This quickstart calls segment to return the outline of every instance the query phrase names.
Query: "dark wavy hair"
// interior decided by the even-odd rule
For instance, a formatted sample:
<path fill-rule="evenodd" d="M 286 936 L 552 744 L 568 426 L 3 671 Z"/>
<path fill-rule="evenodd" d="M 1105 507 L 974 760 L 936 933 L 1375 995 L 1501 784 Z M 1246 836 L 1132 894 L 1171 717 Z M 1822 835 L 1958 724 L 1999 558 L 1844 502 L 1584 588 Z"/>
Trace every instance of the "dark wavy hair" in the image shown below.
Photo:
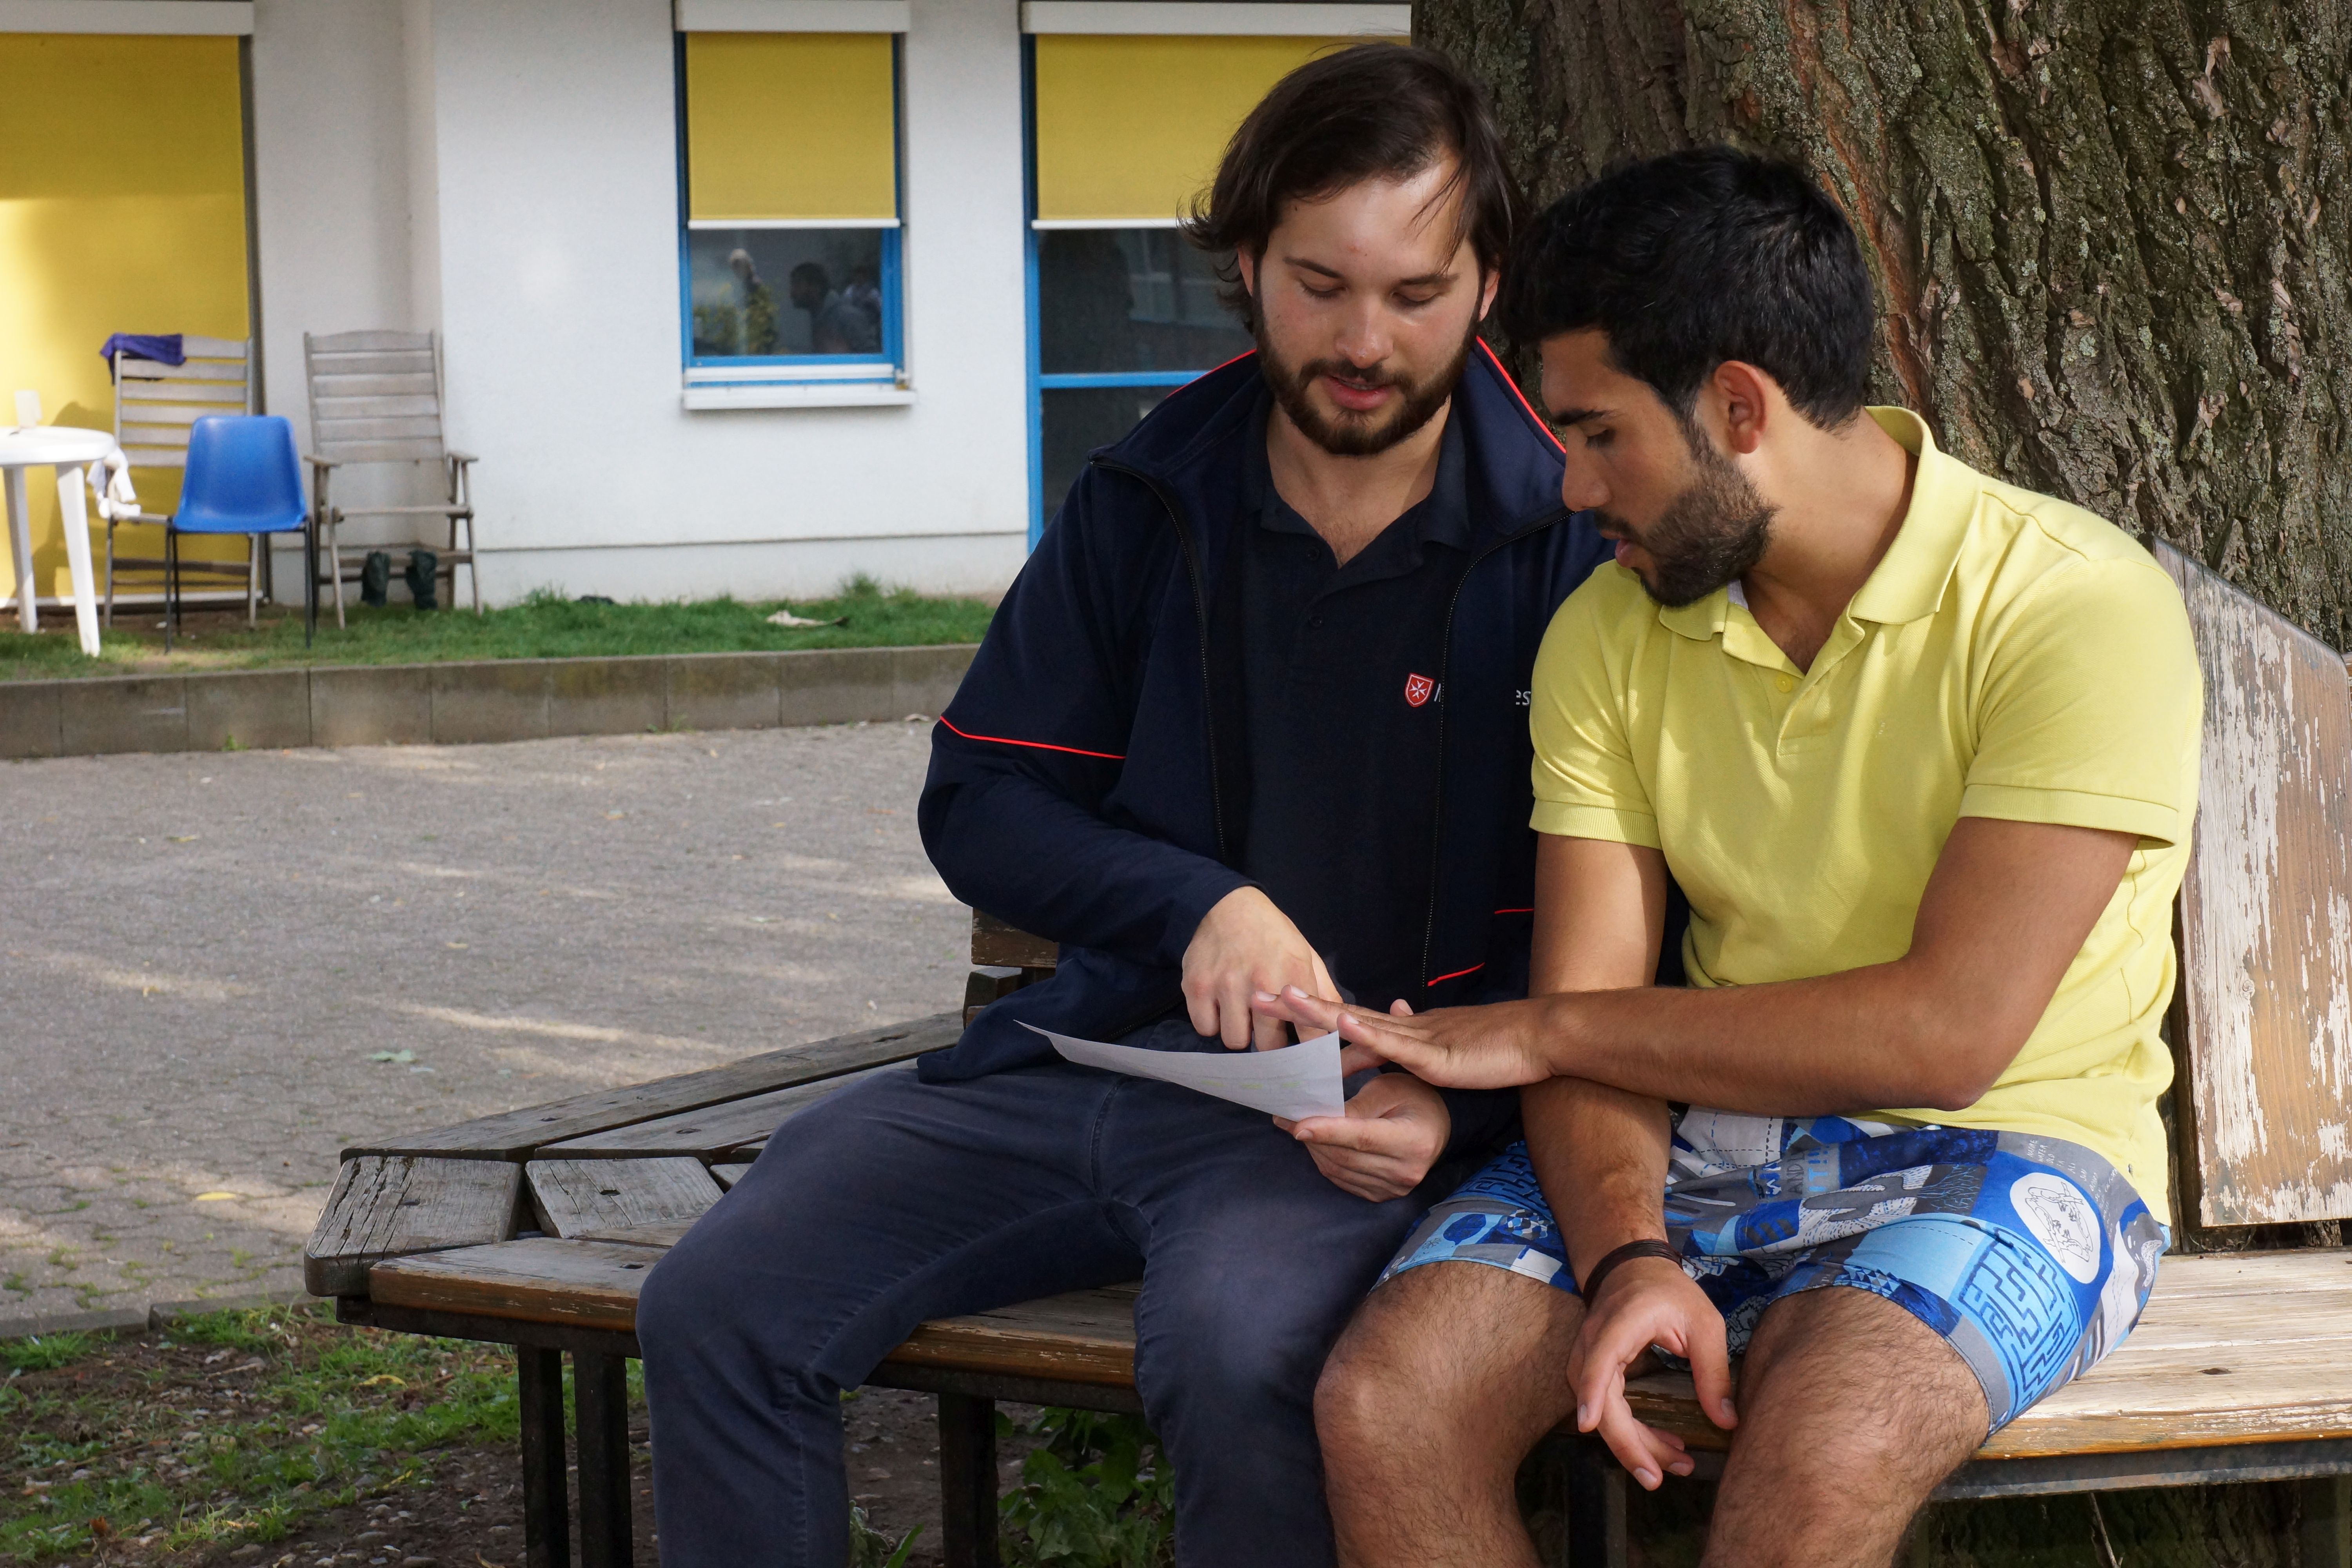
<path fill-rule="evenodd" d="M 1260 258 L 1286 203 L 1328 195 L 1370 178 L 1412 178 L 1450 155 L 1457 163 L 1439 199 L 1459 196 L 1460 226 L 1486 273 L 1499 271 L 1509 251 L 1523 200 L 1509 169 L 1502 139 L 1478 84 L 1442 55 L 1419 47 L 1369 42 L 1339 49 L 1301 65 L 1277 82 L 1234 132 L 1206 198 L 1195 198 L 1182 228 L 1193 244 L 1218 256 L 1223 299 L 1255 331 L 1255 305 L 1242 284 L 1235 258 L 1243 251 Z"/>
<path fill-rule="evenodd" d="M 1875 327 L 1873 284 L 1857 239 L 1843 211 L 1823 189 L 1792 163 L 1716 145 L 1622 163 L 1556 201 L 1527 226 L 1504 281 L 1497 313 L 1514 341 L 1532 346 L 1559 334 L 1591 328 L 1602 330 L 1618 369 L 1648 384 L 1686 424 L 1702 384 L 1719 364 L 1738 359 L 1772 375 L 1794 408 L 1821 427 L 1836 428 L 1858 415 L 1865 401 Z"/>

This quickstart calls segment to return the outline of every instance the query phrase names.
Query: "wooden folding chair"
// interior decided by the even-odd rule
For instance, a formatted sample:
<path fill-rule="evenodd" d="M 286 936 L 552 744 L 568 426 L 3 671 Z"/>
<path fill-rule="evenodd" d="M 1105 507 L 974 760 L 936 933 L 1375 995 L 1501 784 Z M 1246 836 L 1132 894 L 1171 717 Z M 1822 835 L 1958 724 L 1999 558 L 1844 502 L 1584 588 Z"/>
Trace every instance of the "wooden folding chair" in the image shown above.
<path fill-rule="evenodd" d="M 393 544 L 391 549 L 428 549 L 438 556 L 436 575 L 449 578 L 449 597 L 454 600 L 456 569 L 467 566 L 474 612 L 481 613 L 469 489 L 469 468 L 476 458 L 446 450 L 443 437 L 441 358 L 437 332 L 366 331 L 304 337 L 311 438 L 313 571 L 317 587 L 331 587 L 338 627 L 345 624 L 343 583 L 358 579 L 365 560 L 362 550 L 348 563 L 339 551 L 339 526 L 349 519 L 379 516 L 440 518 L 447 526 L 446 544 L 420 541 Z M 334 470 L 357 464 L 431 463 L 438 472 L 445 500 L 422 504 L 342 506 L 330 499 Z"/>

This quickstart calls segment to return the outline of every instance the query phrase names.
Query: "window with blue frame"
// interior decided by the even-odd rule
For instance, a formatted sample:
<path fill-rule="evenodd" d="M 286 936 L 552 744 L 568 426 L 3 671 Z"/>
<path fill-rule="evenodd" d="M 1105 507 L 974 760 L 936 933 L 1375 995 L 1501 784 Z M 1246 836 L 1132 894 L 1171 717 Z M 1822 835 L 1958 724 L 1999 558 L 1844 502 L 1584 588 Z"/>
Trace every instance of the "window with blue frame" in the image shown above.
<path fill-rule="evenodd" d="M 1219 300 L 1216 259 L 1193 248 L 1177 226 L 1178 216 L 1212 178 L 1231 132 L 1276 79 L 1339 39 L 1286 36 L 1103 35 L 1045 33 L 1029 38 L 1032 484 L 1036 501 L 1032 538 L 1060 506 L 1092 450 L 1119 439 L 1175 388 L 1254 346 L 1235 316 Z"/>
<path fill-rule="evenodd" d="M 896 381 L 903 365 L 901 324 L 898 37 L 879 33 L 690 32 L 681 36 L 681 321 L 688 384 Z"/>
<path fill-rule="evenodd" d="M 1059 505 L 1091 450 L 1118 439 L 1174 387 L 1251 348 L 1253 340 L 1219 300 L 1213 259 L 1192 247 L 1177 228 L 1151 226 L 1040 228 L 1035 233 L 1041 462 L 1045 515 Z"/>

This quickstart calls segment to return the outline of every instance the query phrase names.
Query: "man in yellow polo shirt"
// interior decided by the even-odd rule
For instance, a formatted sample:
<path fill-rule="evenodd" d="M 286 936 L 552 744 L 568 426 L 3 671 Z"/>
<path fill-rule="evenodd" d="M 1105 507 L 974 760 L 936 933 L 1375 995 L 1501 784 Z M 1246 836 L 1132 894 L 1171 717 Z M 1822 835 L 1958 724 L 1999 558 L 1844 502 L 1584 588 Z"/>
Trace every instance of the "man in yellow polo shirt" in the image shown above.
<path fill-rule="evenodd" d="M 1511 1478 L 1532 1444 L 1571 1413 L 1650 1488 L 1693 1467 L 1680 1442 L 1633 1417 L 1622 1386 L 1654 1349 L 1688 1362 L 1708 1415 L 1732 1432 L 1706 1563 L 1886 1564 L 1931 1489 L 2002 1424 L 2115 1347 L 2138 1318 L 2166 1242 L 2166 1144 L 2155 1105 L 2171 1073 L 2158 1029 L 2175 982 L 2169 920 L 2194 818 L 2201 689 L 2183 605 L 2168 578 L 2126 534 L 2079 508 L 1987 478 L 1941 452 L 1916 415 L 1863 405 L 1875 313 L 1858 243 L 1833 203 L 1793 168 L 1721 148 L 1631 164 L 1556 203 L 1524 240 L 1506 289 L 1516 334 L 1541 344 L 1544 399 L 1568 449 L 1564 500 L 1594 510 L 1619 554 L 1560 608 L 1540 652 L 1532 696 L 1538 870 L 1531 999 L 1408 1017 L 1346 1011 L 1292 992 L 1258 1005 L 1444 1086 L 1524 1085 L 1525 1138 L 1423 1222 L 1335 1350 L 1318 1393 L 1318 1423 L 1342 1563 L 1533 1564 Z M 1680 988 L 1653 987 L 1672 879 L 1689 900 Z"/>

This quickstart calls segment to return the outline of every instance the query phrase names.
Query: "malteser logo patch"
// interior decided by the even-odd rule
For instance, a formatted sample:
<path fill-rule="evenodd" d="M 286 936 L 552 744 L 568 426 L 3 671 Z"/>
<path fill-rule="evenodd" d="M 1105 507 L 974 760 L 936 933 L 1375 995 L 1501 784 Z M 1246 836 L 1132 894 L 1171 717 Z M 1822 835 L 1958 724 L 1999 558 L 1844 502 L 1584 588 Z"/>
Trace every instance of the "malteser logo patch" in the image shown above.
<path fill-rule="evenodd" d="M 1434 689 L 1434 683 L 1431 678 L 1418 674 L 1409 674 L 1404 687 L 1404 698 L 1409 706 L 1416 708 L 1423 706 L 1429 700 Z"/>
<path fill-rule="evenodd" d="M 2094 1207 L 2078 1188 L 2062 1177 L 2044 1172 L 2035 1172 L 2020 1178 L 2011 1189 L 2011 1203 L 2021 1220 L 2065 1271 L 2079 1282 L 2088 1284 L 2098 1273 L 2102 1242 L 2100 1223 Z"/>

